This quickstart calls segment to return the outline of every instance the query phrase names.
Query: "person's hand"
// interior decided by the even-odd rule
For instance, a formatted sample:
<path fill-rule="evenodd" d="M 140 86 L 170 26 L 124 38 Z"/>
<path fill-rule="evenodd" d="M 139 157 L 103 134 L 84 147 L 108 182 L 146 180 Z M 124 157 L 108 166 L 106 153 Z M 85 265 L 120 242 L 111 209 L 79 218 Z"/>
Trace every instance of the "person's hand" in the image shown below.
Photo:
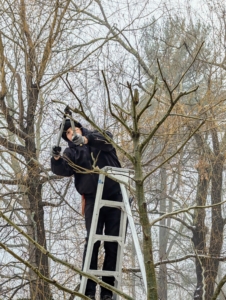
<path fill-rule="evenodd" d="M 59 146 L 53 146 L 51 151 L 51 155 L 56 159 L 59 159 L 60 157 L 61 147 Z"/>
<path fill-rule="evenodd" d="M 79 134 L 75 134 L 72 140 L 72 141 L 75 145 L 79 145 L 87 143 L 86 142 L 85 136 L 84 138 L 83 136 Z"/>

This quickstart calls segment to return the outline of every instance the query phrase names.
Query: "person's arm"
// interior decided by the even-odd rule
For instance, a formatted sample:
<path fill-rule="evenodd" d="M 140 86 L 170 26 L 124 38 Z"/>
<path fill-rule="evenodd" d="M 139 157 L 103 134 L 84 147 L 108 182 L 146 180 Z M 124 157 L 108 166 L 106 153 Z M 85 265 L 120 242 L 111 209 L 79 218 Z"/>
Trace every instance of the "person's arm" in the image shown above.
<path fill-rule="evenodd" d="M 110 142 L 106 140 L 106 139 L 102 134 L 97 131 L 93 131 L 95 132 L 91 132 L 85 136 L 88 141 L 88 143 L 87 144 L 92 147 L 96 148 L 100 150 L 108 152 L 113 150 L 114 148 Z M 107 131 L 106 130 L 106 134 L 112 139 L 113 137 L 111 133 Z"/>
<path fill-rule="evenodd" d="M 65 159 L 60 156 L 56 156 L 58 157 L 52 157 L 51 160 L 51 169 L 53 173 L 60 176 L 69 177 L 73 175 L 74 173 L 73 168 L 70 166 L 69 165 L 66 159 Z M 65 150 L 63 155 L 67 157 L 70 161 L 70 153 L 68 149 L 69 148 L 65 149 Z"/>

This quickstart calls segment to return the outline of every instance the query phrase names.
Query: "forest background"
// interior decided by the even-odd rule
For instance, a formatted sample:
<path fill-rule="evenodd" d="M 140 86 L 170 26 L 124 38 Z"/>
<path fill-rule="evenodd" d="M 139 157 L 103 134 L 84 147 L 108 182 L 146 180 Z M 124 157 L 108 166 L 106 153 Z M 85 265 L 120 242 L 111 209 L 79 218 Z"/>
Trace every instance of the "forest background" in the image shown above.
<path fill-rule="evenodd" d="M 0 280 L 0 299 L 33 299 L 37 300 L 60 299 L 72 300 L 78 293 L 76 288 L 79 284 L 85 235 L 84 220 L 80 212 L 80 196 L 75 193 L 72 178 L 60 178 L 52 174 L 50 168 L 50 150 L 56 139 L 65 106 L 69 105 L 73 112 L 73 117 L 80 121 L 84 127 L 110 130 L 114 136 L 112 143 L 116 146 L 123 167 L 134 171 L 130 192 L 134 198 L 132 209 L 143 251 L 147 278 L 147 296 L 145 292 L 129 231 L 123 263 L 123 274 L 122 299 L 226 299 L 226 289 L 224 285 L 226 280 L 225 267 L 226 253 L 225 234 L 225 169 L 226 147 L 225 107 L 226 93 L 225 79 L 226 61 L 226 6 L 225 1 L 140 1 L 69 1 L 54 1 L 2 0 L 0 4 L 0 168 L 1 197 Z"/>

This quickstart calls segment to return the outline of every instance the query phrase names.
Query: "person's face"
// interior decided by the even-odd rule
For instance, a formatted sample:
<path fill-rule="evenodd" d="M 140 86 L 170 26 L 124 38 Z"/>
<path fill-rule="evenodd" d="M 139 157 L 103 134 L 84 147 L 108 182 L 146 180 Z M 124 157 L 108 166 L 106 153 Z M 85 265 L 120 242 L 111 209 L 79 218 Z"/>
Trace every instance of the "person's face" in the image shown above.
<path fill-rule="evenodd" d="M 66 131 L 66 133 L 67 139 L 71 141 L 72 141 L 72 139 L 74 135 L 74 133 L 71 127 Z M 82 132 L 80 128 L 76 127 L 75 128 L 75 133 L 78 134 L 82 135 Z"/>

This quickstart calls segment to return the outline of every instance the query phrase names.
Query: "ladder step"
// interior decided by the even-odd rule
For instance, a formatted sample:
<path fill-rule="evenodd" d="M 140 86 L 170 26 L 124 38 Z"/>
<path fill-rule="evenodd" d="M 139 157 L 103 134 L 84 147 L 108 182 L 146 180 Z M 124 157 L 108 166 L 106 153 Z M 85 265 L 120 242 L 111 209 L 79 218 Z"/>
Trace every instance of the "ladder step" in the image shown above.
<path fill-rule="evenodd" d="M 118 236 L 101 235 L 96 234 L 93 236 L 93 240 L 96 241 L 102 241 L 115 242 L 122 243 L 122 237 Z"/>
<path fill-rule="evenodd" d="M 115 271 L 98 270 L 91 270 L 91 269 L 87 272 L 89 272 L 89 274 L 96 276 L 113 276 L 117 278 L 119 276 L 119 272 Z"/>
<path fill-rule="evenodd" d="M 123 209 L 125 208 L 124 203 L 122 202 L 107 200 L 102 200 L 104 199 L 100 200 L 100 206 L 115 207 Z"/>

